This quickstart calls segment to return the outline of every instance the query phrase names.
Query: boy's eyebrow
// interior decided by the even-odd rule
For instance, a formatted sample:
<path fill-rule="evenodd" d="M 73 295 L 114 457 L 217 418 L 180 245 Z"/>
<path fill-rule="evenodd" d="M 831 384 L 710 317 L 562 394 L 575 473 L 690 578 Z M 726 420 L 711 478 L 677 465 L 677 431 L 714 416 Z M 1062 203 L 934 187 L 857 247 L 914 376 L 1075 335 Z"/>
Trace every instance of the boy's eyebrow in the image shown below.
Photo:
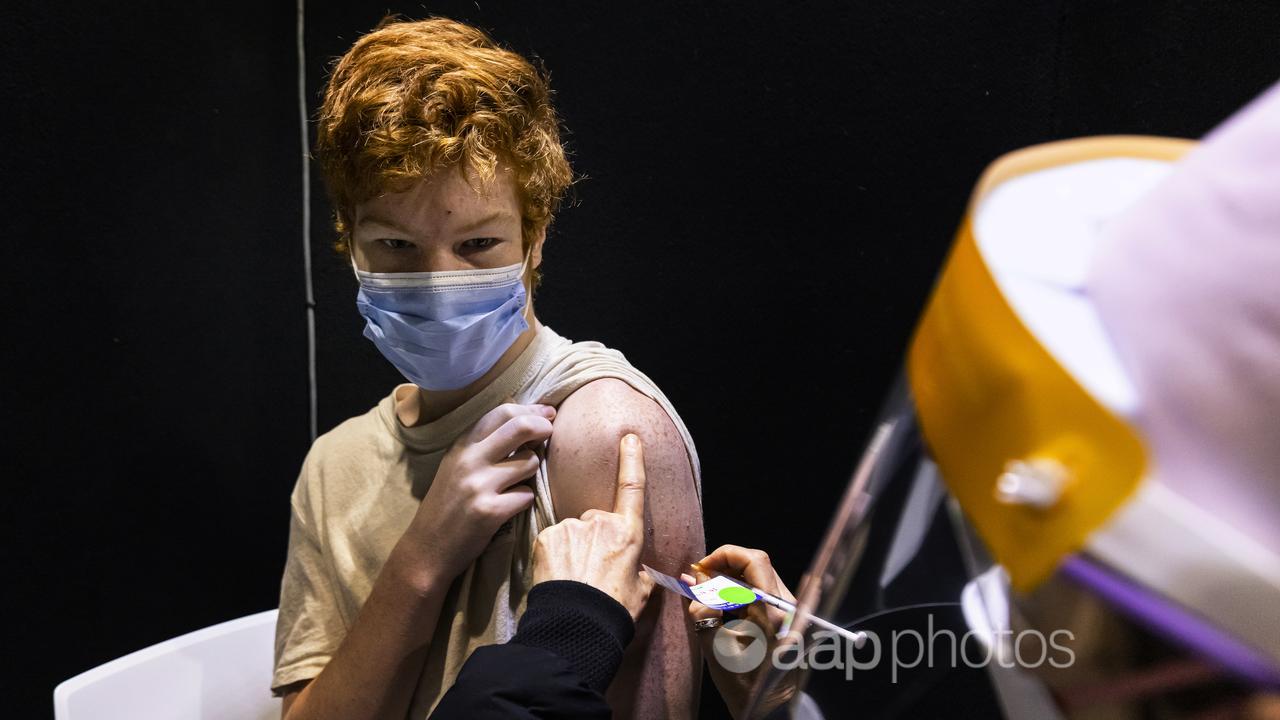
<path fill-rule="evenodd" d="M 504 220 L 513 217 L 513 214 L 505 210 L 498 210 L 491 213 L 466 224 L 456 228 L 454 232 L 458 234 L 465 234 L 496 220 Z"/>
<path fill-rule="evenodd" d="M 412 231 L 400 225 L 394 221 L 374 215 L 366 215 L 357 221 L 357 226 L 374 224 L 408 235 L 413 235 Z"/>
<path fill-rule="evenodd" d="M 498 210 L 458 227 L 454 230 L 454 234 L 465 234 L 497 220 L 505 220 L 513 217 L 513 213 L 505 210 Z M 413 231 L 399 224 L 393 220 L 370 214 L 360 218 L 357 222 L 357 226 L 370 225 L 378 225 L 408 235 L 414 235 Z"/>

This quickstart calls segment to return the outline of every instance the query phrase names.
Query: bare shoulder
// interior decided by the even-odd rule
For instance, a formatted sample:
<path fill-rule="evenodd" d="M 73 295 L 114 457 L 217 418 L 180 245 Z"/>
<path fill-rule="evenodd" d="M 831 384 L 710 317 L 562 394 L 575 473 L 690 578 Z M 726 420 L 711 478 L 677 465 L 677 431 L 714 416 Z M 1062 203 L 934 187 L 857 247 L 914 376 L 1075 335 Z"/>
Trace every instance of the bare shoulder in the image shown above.
<path fill-rule="evenodd" d="M 564 400 L 558 410 L 553 440 L 573 438 L 573 443 L 558 443 L 560 453 L 571 455 L 596 452 L 598 443 L 614 442 L 613 452 L 616 456 L 616 441 L 629 432 L 641 435 L 646 450 L 660 451 L 666 446 L 674 446 L 682 455 L 686 453 L 683 440 L 673 421 L 658 403 L 619 379 L 603 378 L 586 384 Z"/>
<path fill-rule="evenodd" d="M 602 379 L 588 383 L 568 397 L 561 405 L 555 419 L 548 457 L 549 473 L 556 512 L 560 518 L 575 517 L 592 508 L 611 509 L 616 481 L 618 443 L 623 436 L 632 432 L 640 437 L 644 448 L 647 482 L 647 505 L 651 518 L 662 518 L 664 514 L 674 513 L 687 519 L 692 515 L 699 520 L 697 530 L 701 535 L 700 511 L 691 463 L 682 435 L 666 412 L 658 403 L 619 379 Z"/>

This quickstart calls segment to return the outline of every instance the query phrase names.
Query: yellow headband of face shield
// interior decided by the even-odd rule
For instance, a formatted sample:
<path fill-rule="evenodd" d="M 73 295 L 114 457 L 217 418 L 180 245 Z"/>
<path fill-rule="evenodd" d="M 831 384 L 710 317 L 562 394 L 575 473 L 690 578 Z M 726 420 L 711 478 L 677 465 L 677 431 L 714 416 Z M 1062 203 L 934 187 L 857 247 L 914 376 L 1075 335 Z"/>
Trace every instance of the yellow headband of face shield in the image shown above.
<path fill-rule="evenodd" d="M 923 435 L 945 480 L 997 561 L 1007 568 L 1014 588 L 1025 592 L 1043 581 L 1126 501 L 1143 479 L 1147 455 L 1136 431 L 1092 397 L 1052 356 L 1020 319 L 1001 290 L 974 237 L 974 215 L 984 197 L 1004 182 L 1041 169 L 1118 156 L 1174 162 L 1195 144 L 1188 141 L 1140 137 L 1105 137 L 1050 143 L 1003 156 L 986 170 L 975 191 L 966 216 L 908 350 L 907 371 Z"/>

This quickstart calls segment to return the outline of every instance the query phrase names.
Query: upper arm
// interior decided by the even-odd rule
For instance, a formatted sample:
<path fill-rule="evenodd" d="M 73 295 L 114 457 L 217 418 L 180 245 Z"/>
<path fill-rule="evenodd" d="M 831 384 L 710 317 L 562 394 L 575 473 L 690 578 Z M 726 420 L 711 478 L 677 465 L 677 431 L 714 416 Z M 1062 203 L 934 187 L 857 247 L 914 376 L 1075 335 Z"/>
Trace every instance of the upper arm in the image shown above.
<path fill-rule="evenodd" d="M 558 519 L 577 517 L 591 508 L 612 510 L 616 487 L 619 439 L 633 432 L 642 440 L 646 474 L 645 520 L 646 540 L 641 561 L 667 573 L 676 572 L 705 555 L 701 505 L 689 454 L 680 431 L 661 406 L 620 380 L 604 379 L 586 384 L 562 403 L 556 415 L 552 439 L 548 451 L 548 470 L 554 508 Z M 680 718 L 695 716 L 701 659 L 686 617 L 683 598 L 656 589 L 637 624 L 636 634 L 607 696 L 618 717 L 655 717 Z"/>
<path fill-rule="evenodd" d="M 611 510 L 616 489 L 619 439 L 632 432 L 641 438 L 646 468 L 646 543 L 643 561 L 669 573 L 703 556 L 704 545 L 700 501 L 688 452 L 680 432 L 661 406 L 620 380 L 602 379 L 586 384 L 560 404 L 548 453 L 549 481 L 557 518 L 578 517 L 591 508 Z"/>
<path fill-rule="evenodd" d="M 281 719 L 287 719 L 290 709 L 298 699 L 304 689 L 312 680 L 303 680 L 286 687 L 283 691 L 281 711 Z"/>

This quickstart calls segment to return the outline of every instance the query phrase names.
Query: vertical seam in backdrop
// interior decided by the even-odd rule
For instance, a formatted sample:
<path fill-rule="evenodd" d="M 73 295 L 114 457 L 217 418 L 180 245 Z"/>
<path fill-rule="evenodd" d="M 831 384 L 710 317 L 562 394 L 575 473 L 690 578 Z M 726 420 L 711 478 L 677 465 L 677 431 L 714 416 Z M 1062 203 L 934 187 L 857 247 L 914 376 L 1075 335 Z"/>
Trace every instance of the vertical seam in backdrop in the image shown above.
<path fill-rule="evenodd" d="M 302 234 L 304 267 L 309 405 L 309 438 L 313 443 L 317 435 L 316 333 L 315 326 L 315 304 L 312 274 L 312 264 L 310 234 L 311 214 L 308 117 L 307 106 L 304 20 L 305 0 L 297 0 L 296 16 L 297 83 L 301 158 L 302 203 Z"/>

